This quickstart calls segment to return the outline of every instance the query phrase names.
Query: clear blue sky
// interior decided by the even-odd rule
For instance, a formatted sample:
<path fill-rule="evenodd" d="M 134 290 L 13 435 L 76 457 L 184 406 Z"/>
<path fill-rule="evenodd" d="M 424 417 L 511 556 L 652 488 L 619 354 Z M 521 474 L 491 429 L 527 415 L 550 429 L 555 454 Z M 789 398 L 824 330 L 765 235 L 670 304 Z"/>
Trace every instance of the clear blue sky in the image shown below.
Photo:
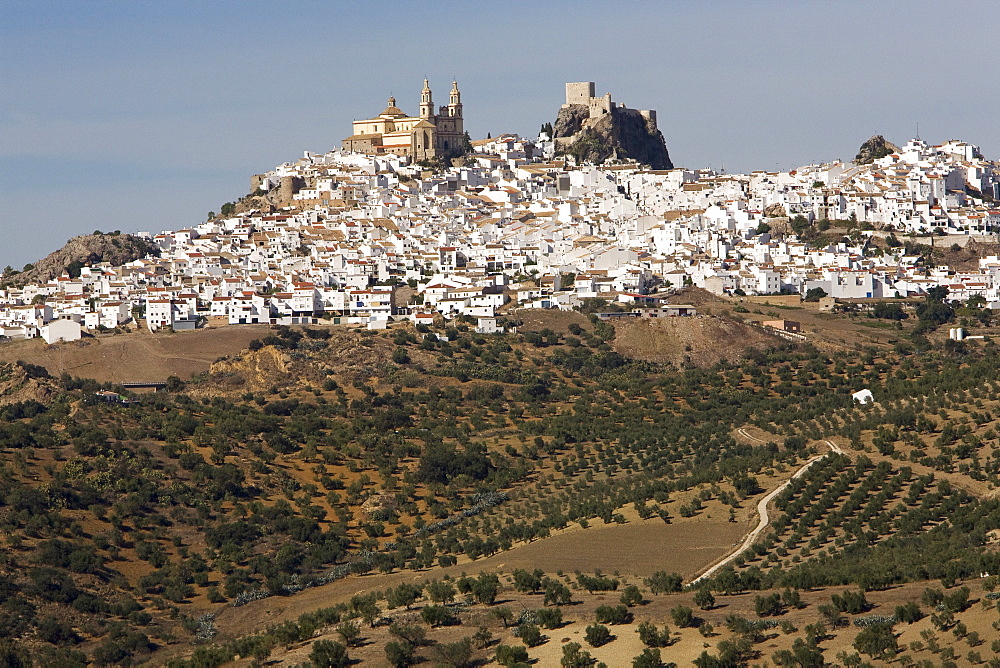
<path fill-rule="evenodd" d="M 863 140 L 878 132 L 900 144 L 916 132 L 933 143 L 956 137 L 980 145 L 988 158 L 1000 158 L 995 30 L 1000 21 L 1000 3 L 995 0 L 790 1 L 686 0 L 614 3 L 603 0 L 551 0 L 543 2 L 424 2 L 86 1 L 6 0 L 0 30 L 0 264 L 19 267 L 61 246 L 71 236 L 92 231 L 177 229 L 203 221 L 207 212 L 248 192 L 250 176 L 311 151 L 328 151 L 350 132 L 350 120 L 380 112 L 391 92 L 405 112 L 416 113 L 422 78 L 428 76 L 440 105 L 454 76 L 462 88 L 467 130 L 476 138 L 507 131 L 533 136 L 543 122 L 554 120 L 566 82 L 591 80 L 627 106 L 655 109 L 675 165 L 746 171 L 852 157 Z"/>

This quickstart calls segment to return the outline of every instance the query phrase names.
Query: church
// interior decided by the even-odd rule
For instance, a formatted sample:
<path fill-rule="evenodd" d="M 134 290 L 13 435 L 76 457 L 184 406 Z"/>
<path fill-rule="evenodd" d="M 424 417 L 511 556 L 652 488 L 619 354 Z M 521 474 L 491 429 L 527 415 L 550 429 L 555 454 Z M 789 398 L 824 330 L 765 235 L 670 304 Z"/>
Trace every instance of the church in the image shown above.
<path fill-rule="evenodd" d="M 464 128 L 461 97 L 457 82 L 453 81 L 448 105 L 440 107 L 435 115 L 429 80 L 425 79 L 421 95 L 419 117 L 410 117 L 398 108 L 394 97 L 388 98 L 388 106 L 375 118 L 353 121 L 352 135 L 342 140 L 342 150 L 373 154 L 391 153 L 408 156 L 415 160 L 427 160 L 437 158 L 445 158 L 461 154 L 464 150 Z"/>

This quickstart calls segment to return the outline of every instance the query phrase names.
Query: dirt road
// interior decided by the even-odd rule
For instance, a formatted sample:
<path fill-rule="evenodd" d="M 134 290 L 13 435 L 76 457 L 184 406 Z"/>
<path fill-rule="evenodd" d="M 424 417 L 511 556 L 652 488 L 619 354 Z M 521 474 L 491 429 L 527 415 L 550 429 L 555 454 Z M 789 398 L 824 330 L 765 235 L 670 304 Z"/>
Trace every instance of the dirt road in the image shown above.
<path fill-rule="evenodd" d="M 714 564 L 689 584 L 694 585 L 708 578 L 733 561 L 753 544 L 769 523 L 770 519 L 766 506 L 795 479 L 801 477 L 812 465 L 828 456 L 829 452 L 813 456 L 787 480 L 765 496 L 757 505 L 757 511 L 760 517 L 758 524 L 744 539 L 735 550 Z M 830 448 L 830 452 L 843 454 L 842 450 L 830 440 L 824 440 Z M 749 434 L 742 433 L 742 435 L 752 438 Z"/>

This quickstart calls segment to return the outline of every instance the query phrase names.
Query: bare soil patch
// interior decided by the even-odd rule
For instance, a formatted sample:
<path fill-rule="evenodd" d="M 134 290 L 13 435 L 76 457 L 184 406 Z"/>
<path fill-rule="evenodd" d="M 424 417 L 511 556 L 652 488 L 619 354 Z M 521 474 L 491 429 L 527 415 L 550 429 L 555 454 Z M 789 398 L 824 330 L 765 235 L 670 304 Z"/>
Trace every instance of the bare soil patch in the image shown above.
<path fill-rule="evenodd" d="M 650 319 L 636 319 L 615 323 L 616 334 L 612 344 L 617 351 L 629 357 L 661 363 L 669 363 L 679 366 L 695 365 L 701 367 L 711 366 L 723 360 L 736 361 L 744 358 L 749 350 L 770 347 L 781 343 L 781 339 L 760 329 L 729 318 L 698 315 L 699 316 Z"/>
<path fill-rule="evenodd" d="M 936 264 L 946 264 L 956 271 L 977 271 L 979 267 L 979 259 L 1000 253 L 1000 244 L 981 241 L 964 237 L 950 237 L 943 240 L 938 240 L 934 249 L 933 256 Z"/>
<path fill-rule="evenodd" d="M 576 311 L 564 311 L 553 309 L 519 309 L 510 314 L 521 323 L 518 327 L 518 331 L 528 331 L 537 332 L 547 328 L 561 334 L 567 334 L 569 325 L 574 323 L 587 330 L 592 328 L 588 317 Z"/>
<path fill-rule="evenodd" d="M 681 289 L 674 293 L 667 301 L 672 304 L 684 304 L 698 307 L 727 305 L 731 303 L 728 298 L 716 295 L 704 289 L 692 286 Z"/>
<path fill-rule="evenodd" d="M 268 335 L 269 327 L 249 325 L 202 329 L 190 332 L 152 334 L 144 330 L 130 333 L 82 339 L 78 342 L 49 345 L 40 339 L 10 342 L 0 345 L 0 361 L 14 361 L 21 360 L 45 367 L 51 375 L 57 376 L 65 372 L 73 376 L 92 378 L 102 382 L 160 381 L 172 375 L 187 380 L 199 373 L 207 371 L 212 363 L 220 357 L 240 351 L 253 339 Z"/>
<path fill-rule="evenodd" d="M 568 532 L 518 547 L 490 559 L 499 562 L 492 566 L 504 570 L 540 568 L 547 572 L 580 570 L 586 572 L 602 571 L 626 573 L 644 578 L 657 571 L 664 570 L 690 576 L 725 553 L 743 534 L 743 525 L 722 520 L 708 520 L 667 525 L 657 519 L 639 524 L 609 525 L 589 530 Z"/>

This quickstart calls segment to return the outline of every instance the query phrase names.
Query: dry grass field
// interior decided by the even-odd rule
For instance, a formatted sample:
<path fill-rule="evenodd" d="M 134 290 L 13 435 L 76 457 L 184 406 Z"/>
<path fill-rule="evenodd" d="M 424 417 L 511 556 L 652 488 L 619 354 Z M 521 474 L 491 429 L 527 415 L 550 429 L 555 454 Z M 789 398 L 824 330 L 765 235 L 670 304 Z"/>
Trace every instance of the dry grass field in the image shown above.
<path fill-rule="evenodd" d="M 266 326 L 246 326 L 207 328 L 189 332 L 167 333 L 151 333 L 144 329 L 123 334 L 88 337 L 76 342 L 49 345 L 40 339 L 0 343 L 0 361 L 12 362 L 18 360 L 44 366 L 54 377 L 66 373 L 74 376 L 92 378 L 101 382 L 162 381 L 173 375 L 185 380 L 208 370 L 211 364 L 220 357 L 242 351 L 252 339 L 265 337 L 270 329 Z"/>
<path fill-rule="evenodd" d="M 665 524 L 658 518 L 647 520 L 632 517 L 630 523 L 605 525 L 597 519 L 588 529 L 569 528 L 542 540 L 519 544 L 504 552 L 473 561 L 463 556 L 455 566 L 433 568 L 418 572 L 402 571 L 389 574 L 369 574 L 357 579 L 342 580 L 304 591 L 293 597 L 273 598 L 223 610 L 216 622 L 223 633 L 238 636 L 253 632 L 264 618 L 269 624 L 292 620 L 312 609 L 347 599 L 361 591 L 379 591 L 407 582 L 422 582 L 484 572 L 511 572 L 516 569 L 571 573 L 603 571 L 639 582 L 657 571 L 679 572 L 688 580 L 726 554 L 745 533 L 747 522 L 732 523 L 721 519 L 679 519 L 677 523 Z"/>

